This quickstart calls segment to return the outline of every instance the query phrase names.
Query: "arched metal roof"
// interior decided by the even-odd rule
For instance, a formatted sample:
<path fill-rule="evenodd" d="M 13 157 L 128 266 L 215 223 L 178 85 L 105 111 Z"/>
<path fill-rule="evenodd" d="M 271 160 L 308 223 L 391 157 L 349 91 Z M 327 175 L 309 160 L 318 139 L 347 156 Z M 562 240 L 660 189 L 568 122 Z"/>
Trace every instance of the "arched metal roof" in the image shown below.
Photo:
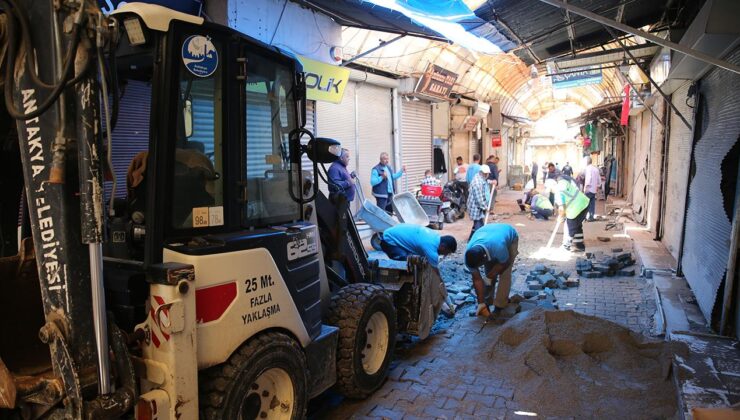
<path fill-rule="evenodd" d="M 503 114 L 535 120 L 563 104 L 575 104 L 586 110 L 603 103 L 605 99 L 620 96 L 621 84 L 614 68 L 604 69 L 602 83 L 562 90 L 553 89 L 549 76 L 542 74 L 544 67 L 540 69 L 539 76 L 533 80 L 526 64 L 515 53 L 506 53 L 491 55 L 478 54 L 461 47 L 440 41 L 408 36 L 393 42 L 355 61 L 360 64 L 395 74 L 401 77 L 419 77 L 431 62 L 459 75 L 458 80 L 453 92 L 487 102 L 500 101 Z M 343 30 L 343 58 L 348 59 L 376 47 L 382 42 L 388 42 L 398 35 L 346 26 Z"/>

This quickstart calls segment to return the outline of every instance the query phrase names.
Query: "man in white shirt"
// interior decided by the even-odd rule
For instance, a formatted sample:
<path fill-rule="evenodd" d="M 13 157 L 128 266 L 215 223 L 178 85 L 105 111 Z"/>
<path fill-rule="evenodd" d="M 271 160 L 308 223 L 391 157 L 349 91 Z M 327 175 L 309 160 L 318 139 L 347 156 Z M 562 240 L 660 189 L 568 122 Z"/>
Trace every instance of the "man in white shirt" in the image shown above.
<path fill-rule="evenodd" d="M 592 158 L 588 155 L 585 159 L 587 166 L 585 169 L 585 180 L 583 189 L 585 194 L 590 199 L 588 208 L 587 221 L 595 221 L 595 216 L 596 194 L 601 181 L 600 171 L 592 163 Z"/>

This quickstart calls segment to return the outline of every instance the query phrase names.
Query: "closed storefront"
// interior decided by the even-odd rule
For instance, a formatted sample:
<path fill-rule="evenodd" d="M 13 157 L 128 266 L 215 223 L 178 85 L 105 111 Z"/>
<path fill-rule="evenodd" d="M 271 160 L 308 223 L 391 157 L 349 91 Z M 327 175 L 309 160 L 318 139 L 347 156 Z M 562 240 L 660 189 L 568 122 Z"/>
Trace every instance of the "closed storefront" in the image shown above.
<path fill-rule="evenodd" d="M 684 217 L 688 175 L 690 169 L 692 136 L 691 128 L 685 125 L 677 114 L 671 109 L 669 123 L 669 142 L 667 150 L 667 174 L 664 188 L 665 194 L 665 203 L 662 241 L 673 257 L 678 259 Z M 691 119 L 693 112 L 687 101 L 688 91 L 690 84 L 689 83 L 676 90 L 671 97 L 672 102 L 684 117 Z"/>
<path fill-rule="evenodd" d="M 695 130 L 696 143 L 693 151 L 692 176 L 689 186 L 689 199 L 681 265 L 687 279 L 707 320 L 716 321 L 719 311 L 722 286 L 725 278 L 730 250 L 731 237 L 740 154 L 740 112 L 740 76 L 721 69 L 713 68 L 699 83 L 700 103 L 697 107 Z M 740 62 L 740 49 L 736 49 L 726 60 L 736 64 Z"/>
<path fill-rule="evenodd" d="M 407 170 L 408 188 L 412 190 L 419 184 L 426 170 L 433 169 L 432 126 L 431 103 L 424 101 L 411 101 L 401 100 L 401 130 L 400 134 L 401 142 L 401 159 Z M 405 191 L 405 181 L 403 186 L 398 187 Z"/>
<path fill-rule="evenodd" d="M 472 157 L 474 153 L 478 153 L 476 147 L 471 148 L 471 145 L 473 137 L 470 131 L 466 131 L 461 129 L 463 125 L 465 118 L 470 115 L 470 108 L 466 106 L 456 105 L 451 108 L 451 127 L 453 131 L 451 148 L 452 152 L 452 157 L 453 161 L 456 157 L 461 156 L 466 163 L 472 162 Z"/>
<path fill-rule="evenodd" d="M 341 142 L 342 146 L 350 150 L 351 157 L 348 169 L 357 173 L 366 197 L 371 198 L 372 194 L 370 182 L 370 171 L 379 161 L 380 152 L 388 152 L 391 159 L 391 163 L 395 168 L 392 129 L 393 124 L 392 115 L 392 90 L 388 87 L 379 86 L 374 84 L 351 81 L 346 86 L 341 103 L 336 104 L 320 101 L 316 103 L 316 132 L 318 136 L 332 138 Z M 351 209 L 356 210 L 360 200 L 355 200 Z"/>

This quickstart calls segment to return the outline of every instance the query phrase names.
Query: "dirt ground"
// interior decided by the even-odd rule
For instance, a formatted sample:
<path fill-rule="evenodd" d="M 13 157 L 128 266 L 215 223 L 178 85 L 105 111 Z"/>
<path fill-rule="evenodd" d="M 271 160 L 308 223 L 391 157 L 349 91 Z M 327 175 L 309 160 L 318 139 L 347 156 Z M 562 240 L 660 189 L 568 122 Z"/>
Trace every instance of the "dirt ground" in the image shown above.
<path fill-rule="evenodd" d="M 452 297 L 461 303 L 453 319 L 440 317 L 431 336 L 422 342 L 411 338 L 399 341 L 387 383 L 372 396 L 362 401 L 346 400 L 330 391 L 311 402 L 309 418 L 385 418 L 389 419 L 440 418 L 524 418 L 533 415 L 573 418 L 592 417 L 607 413 L 625 418 L 666 418 L 673 407 L 674 397 L 672 384 L 664 381 L 665 376 L 649 384 L 656 400 L 661 402 L 661 408 L 635 416 L 632 409 L 620 412 L 620 404 L 627 404 L 630 399 L 602 401 L 582 389 L 567 389 L 566 384 L 582 383 L 573 378 L 566 380 L 551 378 L 546 382 L 555 387 L 543 388 L 554 395 L 534 397 L 531 381 L 526 380 L 506 362 L 506 369 L 496 365 L 505 360 L 490 355 L 490 351 L 500 345 L 502 332 L 508 325 L 484 324 L 482 320 L 470 315 L 475 306 L 473 296 L 469 294 L 471 286 L 470 275 L 463 271 L 462 258 L 472 222 L 467 218 L 445 226 L 441 233 L 454 235 L 458 241 L 458 252 L 442 260 L 440 267 L 444 282 L 455 291 L 460 291 Z M 595 322 L 606 322 L 607 328 L 616 331 L 623 327 L 626 334 L 635 334 L 638 343 L 645 338 L 638 334 L 649 335 L 652 329 L 655 306 L 651 285 L 639 276 L 639 269 L 638 276 L 583 279 L 578 287 L 553 291 L 560 310 L 572 310 L 579 315 L 593 315 Z M 562 239 L 562 227 L 555 237 L 551 249 L 545 248 L 555 225 L 554 218 L 548 221 L 530 220 L 519 211 L 516 201 L 521 192 L 504 191 L 499 193 L 494 222 L 512 224 L 520 234 L 519 254 L 513 275 L 512 295 L 527 290 L 525 280 L 528 272 L 537 264 L 544 264 L 556 270 L 571 271 L 575 277 L 575 255 L 559 249 Z M 631 240 L 618 232 L 604 230 L 604 221 L 584 224 L 587 251 L 608 251 L 615 247 L 631 251 Z M 634 386 L 644 386 L 639 379 L 627 378 L 614 386 L 625 386 L 632 381 Z M 561 395 L 554 392 L 559 384 L 566 386 Z M 610 242 L 598 241 L 597 236 L 608 237 Z M 560 402 L 566 409 L 554 409 Z M 562 364 L 556 369 L 572 369 Z"/>

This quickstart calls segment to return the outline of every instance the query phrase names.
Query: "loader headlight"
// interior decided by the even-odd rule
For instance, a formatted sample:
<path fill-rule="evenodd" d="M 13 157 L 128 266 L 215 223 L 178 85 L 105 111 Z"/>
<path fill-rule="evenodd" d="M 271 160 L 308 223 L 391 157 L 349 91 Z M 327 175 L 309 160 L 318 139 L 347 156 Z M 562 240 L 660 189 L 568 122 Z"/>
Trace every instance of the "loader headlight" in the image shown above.
<path fill-rule="evenodd" d="M 331 163 L 341 156 L 342 150 L 341 144 L 336 140 L 328 138 L 317 137 L 317 138 L 310 140 L 307 146 L 307 154 L 310 159 L 314 160 L 318 163 Z"/>
<path fill-rule="evenodd" d="M 146 37 L 144 29 L 142 24 L 138 17 L 130 17 L 125 19 L 124 20 L 124 25 L 130 45 L 135 46 L 141 45 L 146 43 Z"/>

